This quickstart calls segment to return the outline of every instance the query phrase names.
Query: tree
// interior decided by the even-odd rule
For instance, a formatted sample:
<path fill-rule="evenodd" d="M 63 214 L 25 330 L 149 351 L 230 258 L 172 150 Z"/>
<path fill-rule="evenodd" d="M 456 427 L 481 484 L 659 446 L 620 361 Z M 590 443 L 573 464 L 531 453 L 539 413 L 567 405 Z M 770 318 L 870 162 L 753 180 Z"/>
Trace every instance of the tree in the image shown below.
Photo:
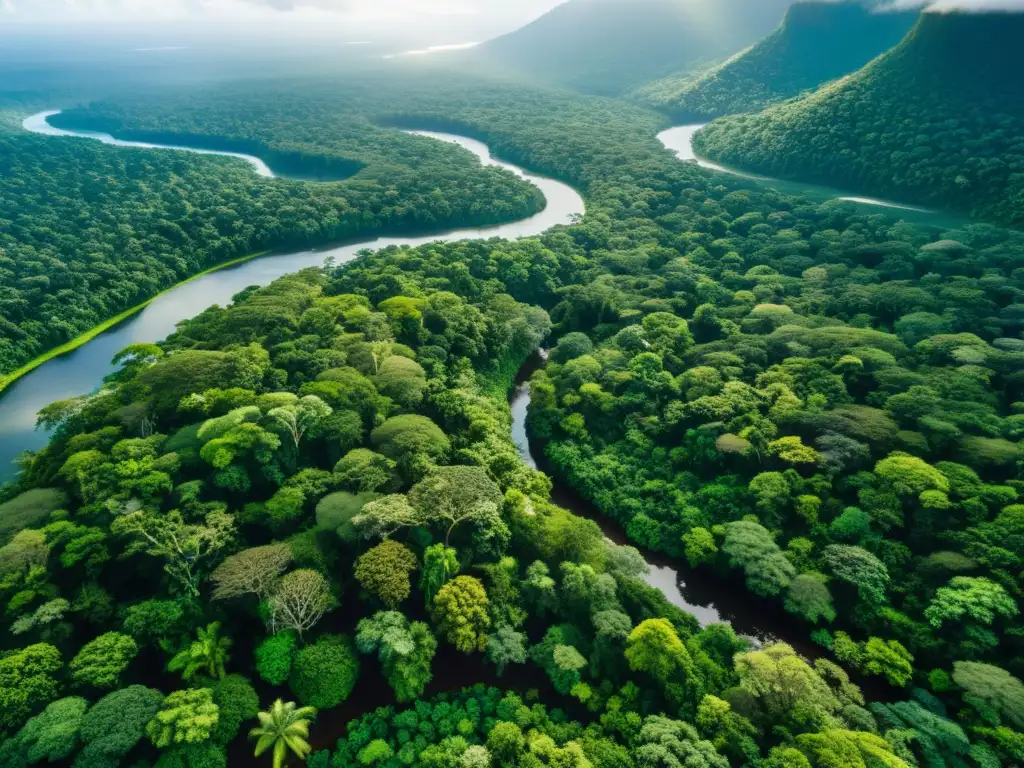
<path fill-rule="evenodd" d="M 647 673 L 662 685 L 685 678 L 693 672 L 693 663 L 689 653 L 673 627 L 666 619 L 649 619 L 640 623 L 629 635 L 626 641 L 625 656 L 631 670 Z"/>
<path fill-rule="evenodd" d="M 790 583 L 786 595 L 785 606 L 786 610 L 815 624 L 822 619 L 831 623 L 836 617 L 836 612 L 833 606 L 832 597 L 826 584 L 826 578 L 820 573 L 805 573 L 798 576 Z"/>
<path fill-rule="evenodd" d="M 815 728 L 828 721 L 829 717 L 840 709 L 840 703 L 825 681 L 787 644 L 777 643 L 759 650 L 738 654 L 735 658 L 735 668 L 742 688 L 756 699 L 759 706 L 773 722 L 792 724 L 799 728 Z"/>
<path fill-rule="evenodd" d="M 121 758 L 129 753 L 146 733 L 147 726 L 157 714 L 165 698 L 160 691 L 139 685 L 132 685 L 109 693 L 93 705 L 86 713 L 82 721 L 81 736 L 84 746 L 75 764 L 83 768 L 94 766 L 111 766 L 120 764 Z"/>
<path fill-rule="evenodd" d="M 164 699 L 159 709 L 145 729 L 156 748 L 165 748 L 172 745 L 200 743 L 209 739 L 218 725 L 219 709 L 213 701 L 213 692 L 208 689 L 186 689 L 173 692 Z"/>
<path fill-rule="evenodd" d="M 409 494 L 409 501 L 430 524 L 439 526 L 443 533 L 446 547 L 454 531 L 460 524 L 468 522 L 484 522 L 495 513 L 503 498 L 501 491 L 483 468 L 464 466 L 451 466 L 437 468 L 412 488 Z"/>
<path fill-rule="evenodd" d="M 745 520 L 725 524 L 726 535 L 721 549 L 730 557 L 730 564 L 744 568 L 748 587 L 757 594 L 764 596 L 777 595 L 788 586 L 795 574 L 795 569 L 776 544 L 769 531 L 757 523 Z"/>
<path fill-rule="evenodd" d="M 323 615 L 335 606 L 335 601 L 326 580 L 319 572 L 309 569 L 301 569 L 289 573 L 281 579 L 276 589 L 268 601 L 270 612 L 270 625 L 272 633 L 283 629 L 294 629 L 300 637 L 319 622 Z"/>
<path fill-rule="evenodd" d="M 34 712 L 57 697 L 61 686 L 57 677 L 63 666 L 59 651 L 52 644 L 38 643 L 15 651 L 0 659 L 0 727 L 9 731 L 20 726 Z"/>
<path fill-rule="evenodd" d="M 428 608 L 438 591 L 459 572 L 460 567 L 456 550 L 441 544 L 433 544 L 424 551 L 424 560 L 420 580 L 420 589 L 423 593 Z"/>
<path fill-rule="evenodd" d="M 823 561 L 837 578 L 856 587 L 861 600 L 872 605 L 879 605 L 886 602 L 886 594 L 890 579 L 885 565 L 876 557 L 860 547 L 847 545 L 830 545 L 823 550 L 822 557 Z"/>
<path fill-rule="evenodd" d="M 141 552 L 163 560 L 165 571 L 188 596 L 198 597 L 204 567 L 230 542 L 234 534 L 234 519 L 222 510 L 211 511 L 206 517 L 204 526 L 186 523 L 179 511 L 159 514 L 138 510 L 115 518 L 111 526 L 112 533 L 132 539 L 124 551 L 125 556 Z"/>
<path fill-rule="evenodd" d="M 895 640 L 886 640 L 876 637 L 871 637 L 864 645 L 862 655 L 861 667 L 867 674 L 884 676 L 892 686 L 905 687 L 911 680 L 913 676 L 913 656 L 902 644 Z"/>
<path fill-rule="evenodd" d="M 377 653 L 384 673 L 399 702 L 412 701 L 421 695 L 432 678 L 431 663 L 436 651 L 437 644 L 427 625 L 422 622 L 409 623 L 403 614 L 393 611 L 379 612 L 372 617 L 359 622 L 356 638 L 356 645 L 363 654 Z"/>
<path fill-rule="evenodd" d="M 350 640 L 343 635 L 323 635 L 316 642 L 299 650 L 296 654 L 289 680 L 290 687 L 303 705 L 315 707 L 319 710 L 333 708 L 348 698 L 351 693 L 359 674 L 359 660 Z"/>
<path fill-rule="evenodd" d="M 962 689 L 964 700 L 989 719 L 994 715 L 998 718 L 1005 718 L 1016 730 L 1024 730 L 1024 683 L 1000 667 L 976 662 L 958 661 L 953 664 L 953 681 Z"/>
<path fill-rule="evenodd" d="M 109 632 L 98 637 L 84 646 L 70 663 L 71 677 L 77 685 L 101 688 L 116 688 L 119 684 L 121 674 L 138 653 L 138 647 L 132 638 L 116 632 Z"/>
<path fill-rule="evenodd" d="M 841 765 L 845 768 L 870 768 L 874 766 L 885 768 L 912 768 L 911 764 L 896 756 L 889 743 L 879 736 L 869 733 L 838 729 L 829 729 L 818 733 L 799 734 L 796 739 L 796 746 L 810 758 L 815 766 L 836 766 Z"/>
<path fill-rule="evenodd" d="M 138 642 L 156 645 L 169 638 L 177 639 L 185 630 L 185 612 L 183 601 L 151 599 L 129 606 L 124 613 L 123 630 Z"/>
<path fill-rule="evenodd" d="M 407 463 L 414 455 L 419 454 L 434 462 L 439 461 L 446 456 L 450 448 L 447 436 L 433 421 L 423 416 L 409 414 L 390 418 L 371 432 L 371 444 L 382 454 L 401 463 Z"/>
<path fill-rule="evenodd" d="M 500 678 L 509 664 L 521 664 L 526 662 L 527 658 L 526 643 L 527 639 L 525 634 L 517 631 L 507 624 L 503 624 L 487 638 L 486 659 L 494 664 Z"/>
<path fill-rule="evenodd" d="M 297 644 L 297 633 L 292 630 L 283 630 L 264 639 L 256 649 L 255 654 L 256 668 L 261 678 L 266 682 L 272 685 L 281 685 L 287 680 L 291 671 Z"/>
<path fill-rule="evenodd" d="M 968 619 L 978 624 L 991 625 L 998 616 L 1006 617 L 1015 616 L 1018 612 L 1016 602 L 1001 585 L 984 578 L 957 576 L 952 578 L 947 586 L 938 589 L 930 604 L 925 610 L 925 617 L 934 628 L 938 629 L 948 622 L 961 622 Z"/>
<path fill-rule="evenodd" d="M 57 762 L 68 759 L 78 746 L 82 721 L 89 703 L 79 697 L 68 697 L 50 703 L 42 713 L 28 720 L 18 733 L 0 746 L 0 764 L 13 767 L 43 762 Z"/>
<path fill-rule="evenodd" d="M 418 527 L 427 523 L 427 518 L 422 512 L 412 506 L 405 495 L 394 494 L 379 498 L 366 504 L 352 520 L 352 524 L 364 538 L 387 538 L 403 528 Z"/>
<path fill-rule="evenodd" d="M 214 702 L 219 708 L 219 720 L 214 736 L 216 743 L 226 746 L 233 741 L 240 731 L 242 723 L 257 716 L 259 709 L 259 700 L 254 688 L 246 677 L 236 674 L 229 674 L 210 685 L 214 693 Z"/>
<path fill-rule="evenodd" d="M 415 554 L 402 544 L 388 539 L 364 553 L 357 561 L 355 569 L 356 578 L 364 589 L 381 600 L 386 606 L 393 609 L 410 596 L 412 587 L 409 575 L 417 569 L 417 562 Z"/>
<path fill-rule="evenodd" d="M 514 722 L 497 721 L 488 733 L 486 744 L 489 750 L 495 757 L 505 763 L 512 763 L 519 755 L 525 744 L 524 736 L 521 727 Z"/>
<path fill-rule="evenodd" d="M 695 728 L 690 724 L 658 715 L 646 717 L 637 737 L 638 746 L 634 750 L 637 768 L 661 768 L 661 766 L 684 766 L 696 768 L 729 768 L 729 761 L 717 752 L 710 741 L 701 740 Z"/>
<path fill-rule="evenodd" d="M 315 395 L 308 395 L 288 405 L 273 408 L 266 414 L 265 419 L 272 422 L 281 427 L 292 440 L 295 448 L 298 449 L 301 441 L 306 434 L 316 429 L 334 410 Z"/>
<path fill-rule="evenodd" d="M 313 707 L 297 707 L 294 702 L 284 703 L 281 699 L 277 699 L 268 711 L 262 711 L 258 713 L 260 725 L 252 729 L 249 734 L 250 739 L 256 738 L 257 742 L 254 752 L 255 757 L 259 757 L 269 749 L 273 750 L 273 768 L 283 768 L 288 751 L 304 761 L 312 749 L 308 742 L 309 728 L 318 711 Z"/>
<path fill-rule="evenodd" d="M 210 577 L 215 586 L 212 596 L 215 601 L 253 594 L 261 601 L 265 600 L 276 584 L 280 576 L 291 563 L 293 559 L 290 546 L 283 543 L 250 548 L 226 558 L 213 572 Z"/>
<path fill-rule="evenodd" d="M 485 650 L 487 643 L 486 633 L 490 626 L 490 621 L 487 610 L 489 601 L 484 586 L 478 579 L 467 576 L 457 576 L 442 587 L 434 598 L 432 609 L 432 615 L 438 628 L 445 638 L 459 650 L 465 653 Z"/>
<path fill-rule="evenodd" d="M 940 471 L 918 458 L 902 452 L 895 452 L 875 465 L 874 473 L 898 494 L 904 497 L 916 497 L 927 490 L 935 490 L 945 493 L 949 491 L 949 481 Z"/>
<path fill-rule="evenodd" d="M 707 528 L 697 526 L 681 536 L 684 546 L 684 553 L 691 568 L 695 568 L 702 564 L 712 562 L 719 551 L 712 533 Z"/>
<path fill-rule="evenodd" d="M 220 635 L 220 622 L 212 622 L 205 628 L 197 628 L 197 639 L 173 657 L 167 666 L 170 672 L 180 672 L 185 682 L 192 682 L 197 676 L 204 675 L 211 679 L 219 680 L 225 678 L 225 665 L 230 658 L 229 650 L 232 644 L 232 639 Z"/>
<path fill-rule="evenodd" d="M 379 498 L 379 494 L 372 492 L 364 492 L 356 494 L 343 491 L 327 495 L 318 502 L 316 509 L 317 529 L 334 532 L 345 542 L 355 542 L 358 538 L 359 533 L 354 524 L 354 519 L 362 511 L 366 504 Z"/>
<path fill-rule="evenodd" d="M 414 410 L 421 403 L 427 384 L 425 371 L 417 362 L 404 357 L 392 356 L 384 359 L 373 379 L 375 385 L 380 392 L 393 400 L 406 410 Z"/>

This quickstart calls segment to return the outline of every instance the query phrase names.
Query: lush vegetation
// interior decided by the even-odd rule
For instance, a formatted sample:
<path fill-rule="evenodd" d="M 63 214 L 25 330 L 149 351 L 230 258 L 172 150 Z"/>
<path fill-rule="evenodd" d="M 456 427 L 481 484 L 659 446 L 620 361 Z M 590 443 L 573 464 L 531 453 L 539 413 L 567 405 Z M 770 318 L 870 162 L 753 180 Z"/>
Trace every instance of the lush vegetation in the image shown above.
<path fill-rule="evenodd" d="M 718 120 L 696 135 L 695 147 L 703 156 L 777 176 L 817 182 L 941 208 L 967 212 L 979 218 L 1019 227 L 1024 223 L 1024 86 L 1016 74 L 1023 64 L 1019 41 L 1024 33 L 1024 13 L 926 13 L 904 42 L 857 73 L 806 96 L 774 106 L 761 113 Z"/>
<path fill-rule="evenodd" d="M 232 145 L 265 157 L 278 167 L 300 172 L 356 159 L 364 168 L 353 178 L 337 185 L 261 179 L 242 161 L 159 150 L 124 150 L 89 141 L 30 135 L 14 127 L 0 126 L 0 372 L 8 372 L 210 266 L 270 248 L 301 247 L 389 232 L 436 231 L 449 227 L 510 221 L 536 211 L 542 203 L 532 188 L 500 169 L 482 169 L 476 159 L 453 147 L 374 126 L 356 115 L 331 120 L 339 142 L 314 148 L 283 128 L 280 143 Z"/>
<path fill-rule="evenodd" d="M 773 102 L 792 97 L 861 68 L 871 60 L 899 43 L 911 29 L 917 17 L 915 12 L 878 12 L 859 0 L 843 2 L 801 2 L 790 7 L 781 26 L 757 44 L 716 66 L 693 75 L 672 76 L 641 87 L 635 95 L 642 102 L 666 111 L 678 120 L 692 121 L 760 110 Z"/>
<path fill-rule="evenodd" d="M 782 17 L 791 0 L 717 0 L 713 3 L 691 3 L 678 0 L 569 0 L 527 26 L 479 46 L 461 59 L 487 64 L 541 81 L 593 94 L 618 95 L 657 78 L 729 56 L 770 32 Z"/>
<path fill-rule="evenodd" d="M 0 666 L 2 758 L 13 765 L 71 759 L 77 764 L 225 765 L 227 745 L 280 762 L 293 754 L 318 766 L 752 766 L 770 768 L 989 766 L 1022 762 L 1020 421 L 1024 236 L 981 224 L 953 231 L 921 229 L 844 204 L 816 205 L 678 162 L 654 139 L 661 118 L 622 103 L 464 79 L 403 78 L 356 85 L 309 83 L 259 91 L 103 107 L 140 121 L 165 105 L 171 130 L 207 134 L 249 104 L 269 126 L 308 115 L 310 133 L 342 98 L 381 120 L 460 130 L 487 140 L 502 156 L 572 182 L 588 196 L 585 221 L 519 242 L 467 242 L 370 252 L 341 269 L 309 270 L 239 294 L 230 308 L 209 308 L 161 344 L 130 347 L 106 389 L 44 410 L 55 437 L 3 497 L 16 519 L 0 552 L 0 594 L 6 631 Z M 510 439 L 505 395 L 519 366 L 545 338 L 554 345 L 549 366 L 535 376 L 531 425 L 557 474 L 625 525 L 634 541 L 745 581 L 753 593 L 788 605 L 796 638 L 813 631 L 831 656 L 811 663 L 782 642 L 755 650 L 722 624 L 703 627 L 642 582 L 646 564 L 635 550 L 608 545 L 596 524 L 550 503 L 551 479 L 523 465 Z M 398 703 L 339 726 L 332 708 L 358 704 L 358 686 L 382 678 Z M 907 690 L 898 703 L 869 702 L 844 668 Z M 507 684 L 438 697 L 455 667 Z"/>

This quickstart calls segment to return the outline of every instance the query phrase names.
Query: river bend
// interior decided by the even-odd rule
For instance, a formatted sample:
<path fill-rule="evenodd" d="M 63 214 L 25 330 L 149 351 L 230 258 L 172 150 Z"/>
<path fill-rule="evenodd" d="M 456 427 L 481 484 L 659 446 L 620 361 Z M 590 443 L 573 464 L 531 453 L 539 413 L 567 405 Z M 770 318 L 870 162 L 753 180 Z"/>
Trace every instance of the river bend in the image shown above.
<path fill-rule="evenodd" d="M 53 402 L 94 391 L 115 368 L 110 362 L 116 353 L 132 343 L 154 343 L 174 332 L 176 325 L 215 304 L 226 305 L 242 289 L 255 285 L 265 285 L 282 276 L 305 268 L 322 266 L 327 258 L 339 264 L 353 260 L 363 249 L 393 246 L 416 246 L 432 242 L 498 238 L 512 239 L 539 235 L 557 224 L 567 224 L 585 212 L 584 200 L 574 189 L 560 182 L 529 173 L 515 165 L 496 160 L 483 142 L 450 134 L 422 131 L 407 131 L 425 139 L 452 142 L 476 155 L 483 164 L 501 167 L 539 187 L 548 203 L 542 212 L 509 224 L 455 230 L 417 237 L 378 237 L 340 246 L 265 256 L 194 279 L 161 295 L 140 312 L 77 349 L 49 361 L 12 383 L 0 396 L 0 482 L 10 480 L 16 471 L 12 461 L 21 451 L 42 449 L 48 441 L 48 433 L 34 428 L 38 410 Z M 68 131 L 51 127 L 46 119 L 57 111 L 46 111 L 25 119 L 24 129 L 52 137 L 54 141 L 91 139 L 126 148 L 162 149 L 229 156 L 248 162 L 259 175 L 272 179 L 274 174 L 261 159 L 252 156 L 183 147 L 122 141 L 107 134 Z"/>

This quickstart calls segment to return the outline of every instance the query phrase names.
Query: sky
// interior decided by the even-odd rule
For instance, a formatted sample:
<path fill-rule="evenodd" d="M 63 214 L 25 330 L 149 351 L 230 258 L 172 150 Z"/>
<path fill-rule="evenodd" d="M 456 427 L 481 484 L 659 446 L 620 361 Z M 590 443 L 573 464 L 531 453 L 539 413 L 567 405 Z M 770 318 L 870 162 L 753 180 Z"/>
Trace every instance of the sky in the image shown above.
<path fill-rule="evenodd" d="M 263 28 L 283 33 L 293 29 L 335 34 L 341 32 L 346 38 L 389 36 L 396 32 L 404 37 L 436 38 L 438 43 L 466 42 L 484 40 L 527 23 L 559 4 L 562 0 L 0 0 L 0 24 L 47 28 L 105 25 L 157 27 L 163 25 L 170 30 L 187 23 L 214 27 Z"/>

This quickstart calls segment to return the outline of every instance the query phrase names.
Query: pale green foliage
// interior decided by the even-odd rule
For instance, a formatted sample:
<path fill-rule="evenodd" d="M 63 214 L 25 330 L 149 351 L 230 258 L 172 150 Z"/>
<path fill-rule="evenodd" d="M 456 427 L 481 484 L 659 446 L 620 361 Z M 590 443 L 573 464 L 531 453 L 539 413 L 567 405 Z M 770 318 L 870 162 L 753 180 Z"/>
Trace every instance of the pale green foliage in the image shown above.
<path fill-rule="evenodd" d="M 900 452 L 893 452 L 889 457 L 878 462 L 873 471 L 898 494 L 905 497 L 915 497 L 928 490 L 936 490 L 944 493 L 949 491 L 949 481 L 940 471 L 919 458 Z"/>
<path fill-rule="evenodd" d="M 456 550 L 441 544 L 435 544 L 424 550 L 424 559 L 420 581 L 420 588 L 423 593 L 428 607 L 442 586 L 459 573 L 460 567 Z"/>
<path fill-rule="evenodd" d="M 442 587 L 434 598 L 432 609 L 432 614 L 438 628 L 445 638 L 459 650 L 466 653 L 485 650 L 487 646 L 487 631 L 490 627 L 490 620 L 487 612 L 489 601 L 483 584 L 477 578 L 466 576 L 457 576 Z"/>
<path fill-rule="evenodd" d="M 115 632 L 109 632 L 98 637 L 84 646 L 70 663 L 72 678 L 76 684 L 101 688 L 115 688 L 119 683 L 120 675 L 138 653 L 138 647 L 131 637 Z"/>
<path fill-rule="evenodd" d="M 968 619 L 981 624 L 988 625 L 992 624 L 998 616 L 1006 617 L 1015 616 L 1018 612 L 1016 601 L 1005 590 L 1002 586 L 987 579 L 962 576 L 957 576 L 952 578 L 948 585 L 939 589 L 925 612 L 925 617 L 933 627 L 940 628 L 948 621 L 959 622 Z"/>
<path fill-rule="evenodd" d="M 829 721 L 830 717 L 840 709 L 840 702 L 823 679 L 787 644 L 777 643 L 760 650 L 739 654 L 735 658 L 735 667 L 740 679 L 740 686 L 755 698 L 768 716 L 780 722 L 790 722 L 800 726 L 817 727 Z"/>
<path fill-rule="evenodd" d="M 981 663 L 964 661 L 954 663 L 953 680 L 963 691 L 965 700 L 980 710 L 983 715 L 1003 717 L 1017 730 L 1024 730 L 1024 683 L 1000 667 Z"/>
<path fill-rule="evenodd" d="M 159 710 L 147 726 L 146 731 L 155 746 L 163 749 L 173 744 L 196 743 L 208 740 L 219 722 L 219 709 L 213 701 L 213 692 L 209 689 L 186 689 L 173 692 L 165 698 Z"/>

